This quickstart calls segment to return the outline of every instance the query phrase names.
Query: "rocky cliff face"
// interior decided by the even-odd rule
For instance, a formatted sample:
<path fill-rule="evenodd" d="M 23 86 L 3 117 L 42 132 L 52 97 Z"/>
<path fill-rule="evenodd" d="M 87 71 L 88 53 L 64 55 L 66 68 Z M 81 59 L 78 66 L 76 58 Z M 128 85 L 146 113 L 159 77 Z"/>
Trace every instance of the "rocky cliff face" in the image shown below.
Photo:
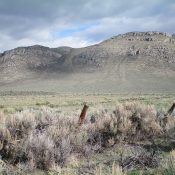
<path fill-rule="evenodd" d="M 166 33 L 158 32 L 131 32 L 125 34 L 116 36 L 102 42 L 102 43 L 92 46 L 83 48 L 75 49 L 68 47 L 51 48 L 40 46 L 20 47 L 0 54 L 0 82 L 5 81 L 17 80 L 18 79 L 25 78 L 44 73 L 77 72 L 85 72 L 104 71 L 108 71 L 112 69 L 117 73 L 121 72 L 121 69 L 132 71 L 139 71 L 159 73 L 163 71 L 172 75 L 175 73 L 175 35 Z"/>

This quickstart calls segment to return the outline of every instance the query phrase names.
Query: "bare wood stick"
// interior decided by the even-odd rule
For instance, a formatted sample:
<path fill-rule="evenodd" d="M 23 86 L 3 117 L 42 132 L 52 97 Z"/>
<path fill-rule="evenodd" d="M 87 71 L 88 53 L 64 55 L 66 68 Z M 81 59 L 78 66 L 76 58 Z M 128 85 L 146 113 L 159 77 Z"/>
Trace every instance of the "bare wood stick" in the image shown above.
<path fill-rule="evenodd" d="M 169 110 L 168 109 L 167 115 L 171 115 L 175 108 L 175 101 Z"/>
<path fill-rule="evenodd" d="M 85 103 L 79 118 L 79 122 L 78 123 L 80 127 L 82 125 L 84 121 L 86 116 L 87 110 L 89 106 L 85 105 L 87 104 Z"/>

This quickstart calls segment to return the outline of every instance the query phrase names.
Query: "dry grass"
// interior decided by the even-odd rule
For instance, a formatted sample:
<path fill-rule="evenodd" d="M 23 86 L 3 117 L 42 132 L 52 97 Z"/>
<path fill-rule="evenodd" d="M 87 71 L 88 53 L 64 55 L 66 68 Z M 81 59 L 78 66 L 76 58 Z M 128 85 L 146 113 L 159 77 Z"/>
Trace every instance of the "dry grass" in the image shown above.
<path fill-rule="evenodd" d="M 113 162 L 111 170 L 111 175 L 126 175 L 123 171 L 121 166 L 120 166 L 114 162 Z M 95 175 L 103 175 L 104 173 L 102 169 L 102 167 L 100 164 L 97 168 L 96 166 Z"/>

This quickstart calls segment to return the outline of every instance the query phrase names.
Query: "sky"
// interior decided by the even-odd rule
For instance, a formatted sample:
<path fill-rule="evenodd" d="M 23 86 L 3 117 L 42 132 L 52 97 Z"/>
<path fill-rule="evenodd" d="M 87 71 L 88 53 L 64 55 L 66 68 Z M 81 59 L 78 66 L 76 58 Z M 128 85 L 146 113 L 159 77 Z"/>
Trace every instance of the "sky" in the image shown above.
<path fill-rule="evenodd" d="M 73 47 L 83 47 L 97 43 L 116 35 L 134 31 L 157 31 L 175 33 L 175 0 L 0 0 L 0 52 L 21 46 L 38 45 L 42 45 L 50 47 L 68 46 Z"/>

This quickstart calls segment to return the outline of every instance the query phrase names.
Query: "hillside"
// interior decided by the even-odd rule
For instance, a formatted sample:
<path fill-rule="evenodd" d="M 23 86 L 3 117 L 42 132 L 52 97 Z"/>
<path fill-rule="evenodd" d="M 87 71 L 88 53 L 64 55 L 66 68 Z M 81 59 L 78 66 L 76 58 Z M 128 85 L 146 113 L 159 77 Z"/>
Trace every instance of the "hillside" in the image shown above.
<path fill-rule="evenodd" d="M 6 51 L 0 55 L 0 89 L 2 90 L 6 89 L 9 90 L 17 88 L 17 90 L 36 90 L 68 92 L 75 91 L 79 92 L 78 87 L 83 91 L 96 91 L 96 89 L 100 91 L 110 92 L 131 91 L 145 91 L 155 92 L 156 91 L 174 91 L 175 87 L 175 35 L 161 32 L 131 32 L 121 35 L 115 36 L 100 43 L 95 45 L 83 48 L 75 48 L 65 47 L 51 48 L 40 46 L 21 47 L 12 50 Z M 39 87 L 35 85 L 37 81 Z"/>

